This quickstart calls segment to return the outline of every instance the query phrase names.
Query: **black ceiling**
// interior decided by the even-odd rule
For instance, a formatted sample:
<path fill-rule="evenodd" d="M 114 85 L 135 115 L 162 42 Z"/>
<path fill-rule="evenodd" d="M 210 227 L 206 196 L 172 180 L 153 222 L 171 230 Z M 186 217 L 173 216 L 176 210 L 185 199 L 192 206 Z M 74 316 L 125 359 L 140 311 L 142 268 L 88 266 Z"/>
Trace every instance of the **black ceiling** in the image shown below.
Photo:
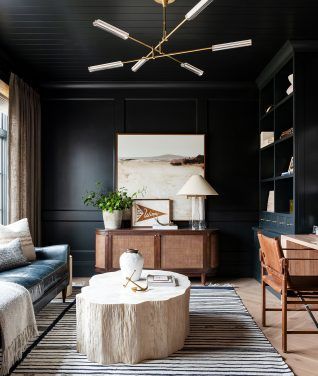
<path fill-rule="evenodd" d="M 161 22 L 162 8 L 152 0 L 0 0 L 0 49 L 2 49 L 40 81 L 133 81 L 217 81 L 221 80 L 232 81 L 253 80 L 272 56 L 283 44 L 287 39 L 318 39 L 317 17 L 318 13 L 318 0 L 216 0 L 194 20 L 185 24 L 171 39 L 165 48 L 168 52 L 183 49 L 206 47 L 212 44 L 252 38 L 254 47 L 214 53 L 207 52 L 184 56 L 184 60 L 204 70 L 206 75 L 199 77 L 182 69 L 175 63 L 162 59 L 145 64 L 137 73 L 133 73 L 128 67 L 89 74 L 86 66 L 121 60 L 127 60 L 140 57 L 148 51 L 131 41 L 125 41 L 92 26 L 92 21 L 99 18 L 129 32 L 133 36 L 142 40 L 149 44 L 155 44 L 161 36 Z M 199 0 L 177 0 L 168 7 L 168 28 L 174 27 Z"/>

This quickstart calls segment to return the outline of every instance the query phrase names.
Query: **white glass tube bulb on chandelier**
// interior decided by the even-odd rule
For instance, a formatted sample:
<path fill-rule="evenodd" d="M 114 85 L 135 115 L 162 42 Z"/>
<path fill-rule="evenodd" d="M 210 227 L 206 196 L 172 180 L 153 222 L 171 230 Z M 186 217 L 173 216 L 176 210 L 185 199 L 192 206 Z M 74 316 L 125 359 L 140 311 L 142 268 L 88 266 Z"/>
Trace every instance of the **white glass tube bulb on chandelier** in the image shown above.
<path fill-rule="evenodd" d="M 98 71 L 111 69 L 118 68 L 122 68 L 124 65 L 122 61 L 115 61 L 117 62 L 113 62 L 105 64 L 97 65 L 88 67 L 89 72 L 93 72 Z"/>
<path fill-rule="evenodd" d="M 252 44 L 252 40 L 250 39 L 246 40 L 245 40 L 233 42 L 221 44 L 214 45 L 212 46 L 212 50 L 213 52 L 218 51 L 230 49 L 245 47 L 251 46 Z"/>
<path fill-rule="evenodd" d="M 129 33 L 126 32 L 118 28 L 99 19 L 93 22 L 94 27 L 98 27 L 118 37 L 123 39 L 126 40 L 129 38 Z"/>
<path fill-rule="evenodd" d="M 194 19 L 196 17 L 210 4 L 215 0 L 201 0 L 198 4 L 193 7 L 185 16 L 185 19 L 189 21 Z"/>
<path fill-rule="evenodd" d="M 147 61 L 149 59 L 143 58 L 139 60 L 131 69 L 133 72 L 137 72 Z"/>
<path fill-rule="evenodd" d="M 198 76 L 202 76 L 204 73 L 205 72 L 201 70 L 188 63 L 183 63 L 182 62 L 181 67 L 186 69 L 198 75 Z"/>

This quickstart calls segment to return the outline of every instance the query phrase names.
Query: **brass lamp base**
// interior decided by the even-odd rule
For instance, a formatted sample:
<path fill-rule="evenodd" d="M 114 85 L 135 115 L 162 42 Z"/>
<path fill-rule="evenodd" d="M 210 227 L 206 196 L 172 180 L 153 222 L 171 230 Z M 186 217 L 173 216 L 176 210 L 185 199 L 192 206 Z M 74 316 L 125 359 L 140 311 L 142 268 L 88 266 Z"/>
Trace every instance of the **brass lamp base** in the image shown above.
<path fill-rule="evenodd" d="M 164 7 L 165 7 L 169 4 L 173 3 L 175 0 L 154 0 L 155 2 L 160 4 Z"/>

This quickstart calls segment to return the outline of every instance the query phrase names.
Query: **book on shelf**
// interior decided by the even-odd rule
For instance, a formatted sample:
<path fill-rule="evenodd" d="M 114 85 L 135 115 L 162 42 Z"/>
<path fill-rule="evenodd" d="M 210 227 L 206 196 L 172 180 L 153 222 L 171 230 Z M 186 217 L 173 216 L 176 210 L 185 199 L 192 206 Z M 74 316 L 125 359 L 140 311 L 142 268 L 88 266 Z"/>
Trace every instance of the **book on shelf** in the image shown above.
<path fill-rule="evenodd" d="M 267 210 L 269 212 L 275 212 L 275 201 L 274 190 L 270 190 L 268 195 Z"/>
<path fill-rule="evenodd" d="M 262 148 L 270 144 L 274 143 L 274 132 L 261 132 L 260 135 L 260 144 L 261 148 Z"/>
<path fill-rule="evenodd" d="M 147 282 L 149 287 L 169 287 L 167 286 L 173 287 L 177 286 L 177 282 L 175 277 L 172 275 L 153 275 L 149 274 L 147 277 Z"/>

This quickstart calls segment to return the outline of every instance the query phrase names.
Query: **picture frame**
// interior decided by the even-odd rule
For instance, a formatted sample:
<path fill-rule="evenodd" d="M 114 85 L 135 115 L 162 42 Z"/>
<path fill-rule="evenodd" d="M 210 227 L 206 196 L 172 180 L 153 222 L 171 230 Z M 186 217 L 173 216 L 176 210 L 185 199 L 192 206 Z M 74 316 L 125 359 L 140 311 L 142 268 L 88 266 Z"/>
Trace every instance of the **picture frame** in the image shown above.
<path fill-rule="evenodd" d="M 131 220 L 132 227 L 151 227 L 154 225 L 158 225 L 157 218 L 161 223 L 165 224 L 169 224 L 171 220 L 171 200 L 167 199 L 133 199 L 132 216 L 132 222 Z"/>
<path fill-rule="evenodd" d="M 200 175 L 205 176 L 205 162 L 206 138 L 205 134 L 164 134 L 156 133 L 152 134 L 142 133 L 116 133 L 116 164 L 115 168 L 116 188 L 125 188 L 130 193 L 141 191 L 143 193 L 135 198 L 154 199 L 170 199 L 173 203 L 173 208 L 171 214 L 171 219 L 177 221 L 188 221 L 191 216 L 191 202 L 184 197 L 176 195 L 181 188 L 192 175 Z"/>

